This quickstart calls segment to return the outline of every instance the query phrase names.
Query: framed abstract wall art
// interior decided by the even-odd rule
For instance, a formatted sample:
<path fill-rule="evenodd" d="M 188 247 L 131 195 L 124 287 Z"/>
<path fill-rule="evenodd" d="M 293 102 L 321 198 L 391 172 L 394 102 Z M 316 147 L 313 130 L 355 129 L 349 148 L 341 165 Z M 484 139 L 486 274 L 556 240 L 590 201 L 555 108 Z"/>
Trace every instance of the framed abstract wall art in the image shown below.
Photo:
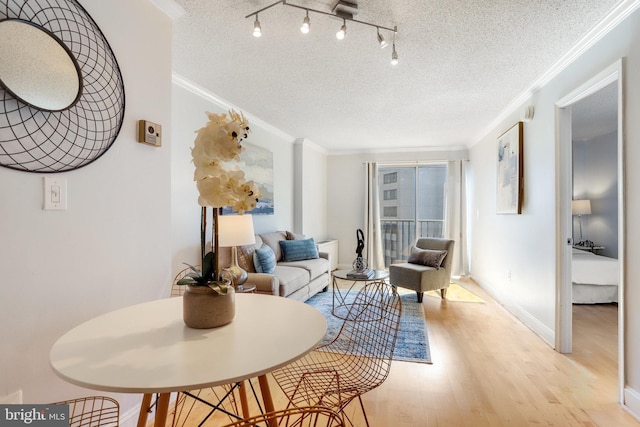
<path fill-rule="evenodd" d="M 273 153 L 267 149 L 245 142 L 242 144 L 244 149 L 240 155 L 240 160 L 237 164 L 238 168 L 244 172 L 247 179 L 252 180 L 257 184 L 261 194 L 256 208 L 245 213 L 256 215 L 274 215 L 274 188 L 273 165 Z M 233 212 L 228 206 L 221 211 L 225 214 L 230 214 Z M 228 162 L 232 166 L 234 162 Z"/>
<path fill-rule="evenodd" d="M 523 190 L 523 122 L 519 122 L 497 138 L 497 214 L 522 214 Z"/>

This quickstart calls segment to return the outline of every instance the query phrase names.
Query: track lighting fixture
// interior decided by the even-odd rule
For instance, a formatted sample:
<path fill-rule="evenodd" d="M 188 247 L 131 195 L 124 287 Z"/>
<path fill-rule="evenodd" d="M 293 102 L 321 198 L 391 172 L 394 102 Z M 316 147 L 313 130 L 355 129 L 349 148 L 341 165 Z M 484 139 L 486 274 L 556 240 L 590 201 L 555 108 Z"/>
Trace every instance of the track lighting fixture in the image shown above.
<path fill-rule="evenodd" d="M 257 38 L 257 37 L 261 37 L 262 33 L 261 27 L 260 23 L 258 19 L 258 15 L 256 13 L 256 18 L 254 23 L 253 36 Z"/>
<path fill-rule="evenodd" d="M 397 27 L 394 27 L 393 40 L 392 53 L 391 64 L 395 66 L 398 62 L 398 56 L 395 45 L 395 37 L 397 29 Z"/>
<path fill-rule="evenodd" d="M 380 33 L 378 27 L 377 35 L 377 39 L 381 49 L 384 49 L 388 44 L 384 38 Z"/>
<path fill-rule="evenodd" d="M 305 34 L 309 33 L 310 29 L 310 21 L 308 11 L 307 9 L 306 14 L 306 15 L 303 21 L 303 23 L 301 27 L 301 32 Z"/>
<path fill-rule="evenodd" d="M 393 46 L 391 63 L 395 66 L 398 62 L 398 56 L 395 45 L 397 30 L 397 26 L 390 28 L 354 19 L 354 15 L 358 12 L 357 4 L 353 3 L 354 0 L 337 0 L 331 12 L 327 12 L 306 7 L 290 3 L 286 0 L 279 0 L 246 16 L 245 18 L 255 17 L 253 34 L 256 38 L 262 35 L 261 25 L 258 19 L 258 14 L 279 4 L 303 10 L 306 12 L 302 25 L 300 29 L 303 34 L 309 33 L 310 29 L 309 11 L 322 15 L 338 18 L 343 20 L 342 25 L 336 35 L 337 39 L 341 40 L 345 38 L 347 29 L 346 22 L 347 21 L 365 25 L 376 28 L 377 37 L 377 41 L 381 49 L 386 47 L 388 43 L 380 32 L 382 30 L 392 32 L 393 36 Z"/>
<path fill-rule="evenodd" d="M 343 40 L 345 38 L 347 29 L 346 26 L 346 20 L 343 19 L 343 24 L 339 30 L 336 34 L 336 38 L 339 40 Z"/>

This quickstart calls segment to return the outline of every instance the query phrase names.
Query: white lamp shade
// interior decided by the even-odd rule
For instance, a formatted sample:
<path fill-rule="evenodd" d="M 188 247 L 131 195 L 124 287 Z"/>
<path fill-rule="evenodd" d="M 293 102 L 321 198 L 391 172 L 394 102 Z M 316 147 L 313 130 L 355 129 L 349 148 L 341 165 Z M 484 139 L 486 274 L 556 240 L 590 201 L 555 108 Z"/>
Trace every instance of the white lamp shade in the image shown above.
<path fill-rule="evenodd" d="M 247 245 L 255 243 L 254 229 L 251 215 L 246 214 L 244 215 L 220 215 L 218 218 L 219 223 L 218 228 L 219 247 L 227 247 Z"/>
<path fill-rule="evenodd" d="M 591 207 L 590 200 L 573 200 L 572 203 L 572 214 L 575 215 L 590 215 L 591 213 Z"/>

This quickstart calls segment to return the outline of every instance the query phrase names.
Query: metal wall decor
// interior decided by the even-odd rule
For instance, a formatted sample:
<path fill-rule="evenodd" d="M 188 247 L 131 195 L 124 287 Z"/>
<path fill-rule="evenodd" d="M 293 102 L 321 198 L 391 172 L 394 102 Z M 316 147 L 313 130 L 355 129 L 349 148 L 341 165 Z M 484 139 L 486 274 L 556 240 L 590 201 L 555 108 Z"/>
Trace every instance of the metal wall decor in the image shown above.
<path fill-rule="evenodd" d="M 93 19 L 76 0 L 0 0 L 0 33 L 7 35 L 0 40 L 0 51 L 3 63 L 0 67 L 0 166 L 28 172 L 47 173 L 70 171 L 90 164 L 106 152 L 114 142 L 121 128 L 124 116 L 125 98 L 123 79 L 115 57 L 106 39 Z M 50 52 L 40 56 L 37 45 L 43 43 L 39 52 Z M 60 96 L 60 90 L 67 92 Z"/>

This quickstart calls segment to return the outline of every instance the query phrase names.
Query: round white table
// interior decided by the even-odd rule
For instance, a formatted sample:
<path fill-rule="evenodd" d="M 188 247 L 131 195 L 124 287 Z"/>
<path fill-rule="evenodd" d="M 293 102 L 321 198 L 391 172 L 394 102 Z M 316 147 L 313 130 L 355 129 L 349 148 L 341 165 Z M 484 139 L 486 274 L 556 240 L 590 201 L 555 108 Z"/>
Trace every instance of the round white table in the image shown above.
<path fill-rule="evenodd" d="M 289 299 L 257 294 L 236 294 L 236 318 L 229 324 L 215 329 L 191 329 L 184 325 L 182 318 L 182 298 L 167 298 L 123 308 L 92 319 L 74 328 L 57 340 L 50 351 L 50 364 L 58 376 L 71 383 L 91 389 L 115 392 L 144 393 L 143 406 L 153 393 L 160 393 L 155 421 L 155 425 L 164 427 L 171 392 L 197 389 L 238 382 L 258 376 L 266 410 L 273 411 L 273 407 L 266 374 L 307 354 L 325 336 L 326 320 L 320 312 L 309 305 Z M 141 414 L 138 425 L 146 423 L 146 415 Z"/>

